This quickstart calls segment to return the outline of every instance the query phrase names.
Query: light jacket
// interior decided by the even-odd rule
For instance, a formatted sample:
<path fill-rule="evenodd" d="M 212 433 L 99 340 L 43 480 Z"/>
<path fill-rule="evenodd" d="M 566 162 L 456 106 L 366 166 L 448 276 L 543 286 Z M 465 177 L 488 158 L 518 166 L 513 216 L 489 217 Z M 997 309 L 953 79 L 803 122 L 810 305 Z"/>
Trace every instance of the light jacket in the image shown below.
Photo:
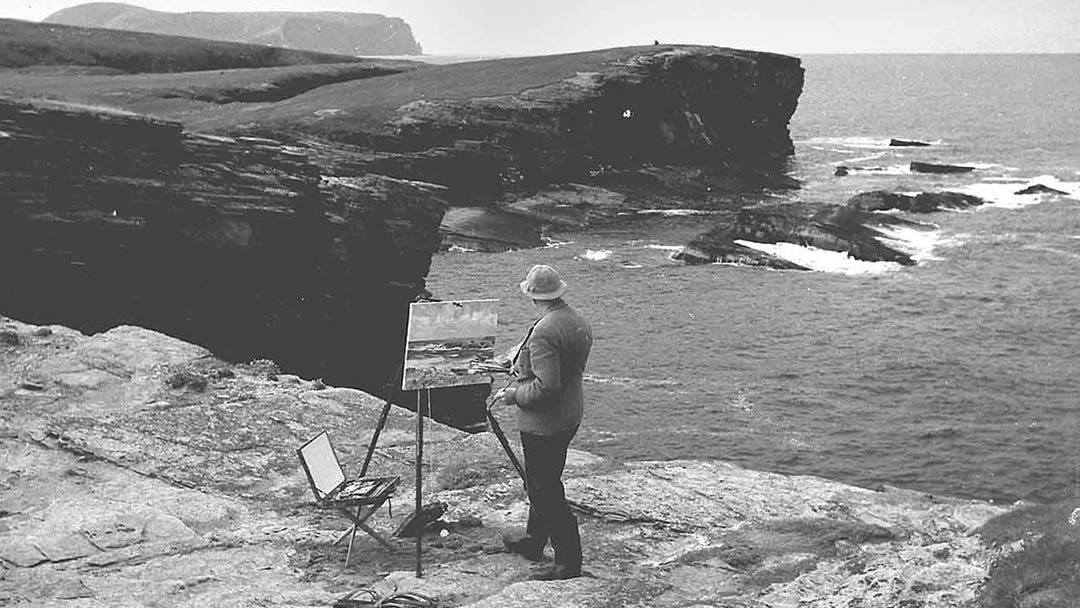
<path fill-rule="evenodd" d="M 536 322 L 522 345 L 512 367 L 516 373 L 516 382 L 511 403 L 517 405 L 517 428 L 522 432 L 543 435 L 550 435 L 577 427 L 582 421 L 584 404 L 582 378 L 592 344 L 592 327 L 576 310 L 560 300 Z"/>

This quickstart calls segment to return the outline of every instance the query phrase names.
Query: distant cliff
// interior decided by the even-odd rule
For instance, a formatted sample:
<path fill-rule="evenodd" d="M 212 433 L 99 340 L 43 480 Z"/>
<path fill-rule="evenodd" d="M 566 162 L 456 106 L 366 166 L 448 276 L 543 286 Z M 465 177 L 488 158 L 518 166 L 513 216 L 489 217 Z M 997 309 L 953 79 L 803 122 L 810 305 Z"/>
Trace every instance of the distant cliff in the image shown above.
<path fill-rule="evenodd" d="M 199 12 L 175 13 L 156 11 L 121 3 L 87 3 L 58 11 L 43 20 L 49 23 L 144 32 L 255 44 L 344 55 L 397 55 L 420 54 L 423 50 L 413 36 L 410 26 L 401 19 L 374 14 L 337 12 Z"/>

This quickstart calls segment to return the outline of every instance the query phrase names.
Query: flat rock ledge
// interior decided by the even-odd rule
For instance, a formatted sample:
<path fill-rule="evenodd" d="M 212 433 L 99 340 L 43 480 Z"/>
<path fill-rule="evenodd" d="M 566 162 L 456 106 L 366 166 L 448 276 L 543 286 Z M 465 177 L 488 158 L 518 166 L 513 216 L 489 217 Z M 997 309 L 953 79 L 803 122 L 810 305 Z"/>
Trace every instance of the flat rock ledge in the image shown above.
<path fill-rule="evenodd" d="M 753 471 L 722 462 L 681 461 L 616 463 L 580 451 L 570 454 L 566 492 L 580 512 L 587 576 L 569 581 L 528 581 L 530 562 L 502 550 L 501 536 L 521 530 L 527 510 L 524 493 L 491 433 L 470 435 L 431 422 L 427 428 L 423 461 L 425 502 L 444 501 L 447 512 L 429 528 L 423 544 L 423 577 L 415 577 L 413 540 L 405 539 L 393 553 L 361 534 L 350 566 L 345 566 L 345 546 L 333 542 L 346 528 L 346 520 L 316 508 L 294 450 L 323 429 L 329 432 L 347 472 L 357 472 L 383 404 L 368 394 L 280 373 L 269 360 L 232 365 L 213 358 L 203 349 L 145 329 L 123 326 L 90 337 L 60 326 L 33 326 L 0 316 L 0 605 L 98 606 L 327 606 L 346 593 L 368 584 L 380 592 L 419 591 L 438 598 L 441 606 L 499 607 L 532 606 L 594 607 L 973 606 L 995 554 L 974 531 L 1008 508 L 887 487 L 873 491 L 818 478 Z M 388 535 L 413 511 L 414 414 L 394 407 L 371 464 L 372 475 L 399 474 L 404 480 L 390 515 L 384 509 L 369 521 Z"/>

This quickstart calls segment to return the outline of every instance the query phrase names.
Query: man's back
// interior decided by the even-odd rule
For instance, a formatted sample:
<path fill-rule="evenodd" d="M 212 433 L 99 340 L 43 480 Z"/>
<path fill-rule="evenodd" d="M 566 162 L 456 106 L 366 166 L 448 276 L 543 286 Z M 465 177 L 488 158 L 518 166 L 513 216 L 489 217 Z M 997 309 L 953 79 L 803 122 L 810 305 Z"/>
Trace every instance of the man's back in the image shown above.
<path fill-rule="evenodd" d="M 581 314 L 562 301 L 547 311 L 534 327 L 522 348 L 516 364 L 518 371 L 516 401 L 519 406 L 518 427 L 520 431 L 541 434 L 551 434 L 573 428 L 580 424 L 583 414 L 583 395 L 582 378 L 592 346 L 592 327 Z"/>

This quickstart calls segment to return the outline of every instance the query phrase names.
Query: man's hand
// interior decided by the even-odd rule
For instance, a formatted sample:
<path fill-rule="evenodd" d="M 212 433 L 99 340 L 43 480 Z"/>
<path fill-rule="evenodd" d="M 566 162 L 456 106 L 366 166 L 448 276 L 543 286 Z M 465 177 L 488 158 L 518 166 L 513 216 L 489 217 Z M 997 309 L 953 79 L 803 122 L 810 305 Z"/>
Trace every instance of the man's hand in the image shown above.
<path fill-rule="evenodd" d="M 502 401 L 508 404 L 516 403 L 514 399 L 516 391 L 516 387 L 506 387 L 501 389 L 495 393 L 493 401 L 496 403 Z"/>

